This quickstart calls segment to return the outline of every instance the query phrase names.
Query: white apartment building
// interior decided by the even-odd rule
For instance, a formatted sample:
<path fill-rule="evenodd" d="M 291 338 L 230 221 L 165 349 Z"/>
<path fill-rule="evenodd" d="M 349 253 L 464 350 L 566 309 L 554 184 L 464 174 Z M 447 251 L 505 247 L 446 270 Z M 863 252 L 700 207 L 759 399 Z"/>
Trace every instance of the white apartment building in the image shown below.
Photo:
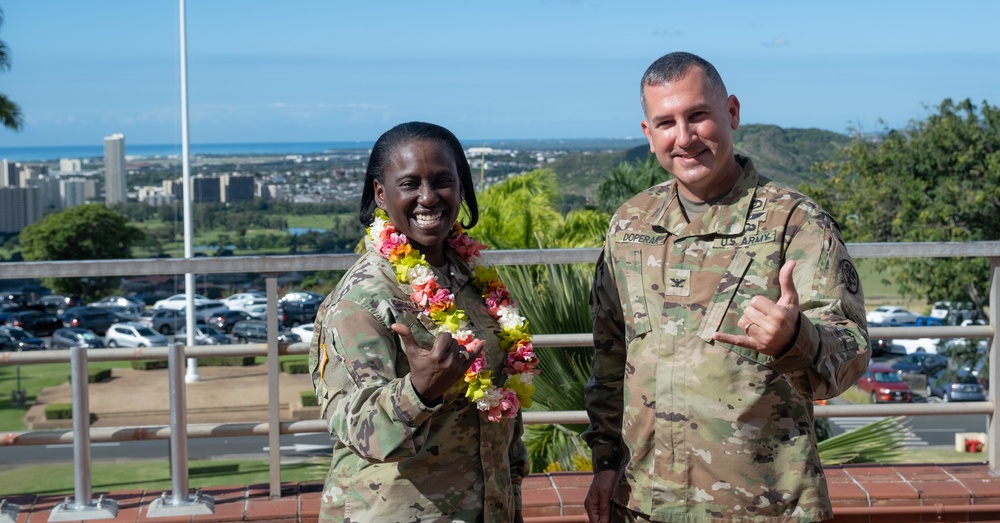
<path fill-rule="evenodd" d="M 125 134 L 117 133 L 104 138 L 105 153 L 104 157 L 105 165 L 105 205 L 111 205 L 127 201 L 126 166 L 125 157 Z"/>
<path fill-rule="evenodd" d="M 68 159 L 64 158 L 59 160 L 59 166 L 60 172 L 65 173 L 78 173 L 82 171 L 82 163 L 80 159 Z"/>
<path fill-rule="evenodd" d="M 0 187 L 19 187 L 19 164 L 3 158 L 0 162 Z"/>
<path fill-rule="evenodd" d="M 60 179 L 59 186 L 59 191 L 61 204 L 62 208 L 71 208 L 82 204 L 96 197 L 96 181 L 82 178 Z"/>

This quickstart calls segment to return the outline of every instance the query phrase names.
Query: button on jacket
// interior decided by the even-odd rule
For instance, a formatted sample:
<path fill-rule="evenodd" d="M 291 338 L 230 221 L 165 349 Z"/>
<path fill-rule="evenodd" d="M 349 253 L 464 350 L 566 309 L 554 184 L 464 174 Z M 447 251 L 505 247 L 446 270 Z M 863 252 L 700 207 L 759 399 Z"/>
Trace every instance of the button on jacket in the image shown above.
<path fill-rule="evenodd" d="M 527 471 L 526 449 L 520 439 L 523 429 L 521 416 L 491 423 L 464 395 L 466 383 L 460 380 L 436 407 L 423 404 L 411 384 L 407 359 L 390 324 L 399 323 L 409 326 L 418 345 L 429 348 L 433 345 L 435 326 L 408 297 L 407 290 L 397 282 L 391 263 L 369 251 L 351 268 L 321 306 L 310 351 L 310 366 L 322 414 L 337 439 L 322 498 L 321 521 L 368 522 L 509 522 L 520 505 L 520 484 Z M 499 329 L 469 277 L 468 267 L 449 249 L 449 259 L 462 273 L 454 275 L 461 288 L 455 292 L 456 306 L 468 313 L 470 327 L 483 342 L 489 368 L 502 369 L 506 356 L 496 335 Z"/>
<path fill-rule="evenodd" d="M 655 186 L 627 201 L 614 215 L 596 271 L 591 303 L 594 320 L 595 353 L 593 374 L 586 390 L 591 425 L 585 433 L 595 464 L 617 465 L 622 479 L 612 498 L 620 504 L 661 521 L 815 521 L 832 517 L 825 479 L 818 456 L 813 423 L 813 400 L 832 398 L 853 385 L 868 366 L 869 357 L 862 288 L 834 220 L 810 200 L 759 175 L 748 158 L 736 156 L 743 170 L 733 189 L 703 215 L 688 224 L 673 181 Z M 777 358 L 712 340 L 713 332 L 744 334 L 736 324 L 753 295 L 762 295 L 776 302 L 780 296 L 778 272 L 787 260 L 795 260 L 794 283 L 800 299 L 800 329 L 790 349 Z"/>

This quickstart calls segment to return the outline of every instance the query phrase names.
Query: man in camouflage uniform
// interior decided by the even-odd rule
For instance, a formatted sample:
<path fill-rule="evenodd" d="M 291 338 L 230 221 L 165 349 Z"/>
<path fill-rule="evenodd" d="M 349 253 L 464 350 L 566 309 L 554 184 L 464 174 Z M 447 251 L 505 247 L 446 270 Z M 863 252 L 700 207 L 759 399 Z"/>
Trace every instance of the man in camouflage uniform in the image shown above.
<path fill-rule="evenodd" d="M 734 154 L 731 134 L 739 125 L 739 101 L 728 94 L 714 66 L 689 53 L 673 53 L 653 62 L 640 83 L 645 118 L 641 125 L 660 164 L 675 178 L 634 196 L 615 213 L 596 269 L 591 304 L 594 319 L 595 359 L 585 396 L 591 423 L 584 436 L 592 449 L 595 477 L 585 504 L 591 521 L 816 521 L 833 517 L 817 450 L 813 422 L 813 400 L 831 398 L 853 385 L 867 367 L 869 356 L 863 296 L 857 273 L 833 219 L 809 199 L 760 175 L 749 158 Z"/>

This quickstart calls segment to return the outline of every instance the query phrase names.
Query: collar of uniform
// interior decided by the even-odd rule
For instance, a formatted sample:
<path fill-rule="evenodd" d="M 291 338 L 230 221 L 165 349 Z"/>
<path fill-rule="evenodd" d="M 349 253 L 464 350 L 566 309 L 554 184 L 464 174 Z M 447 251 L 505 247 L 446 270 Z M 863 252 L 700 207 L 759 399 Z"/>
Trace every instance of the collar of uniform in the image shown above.
<path fill-rule="evenodd" d="M 675 180 L 669 181 L 668 198 L 663 199 L 661 204 L 649 212 L 644 218 L 647 225 L 655 230 L 659 228 L 680 237 L 709 234 L 733 235 L 743 233 L 753 200 L 759 176 L 750 158 L 737 154 L 736 159 L 741 168 L 741 175 L 728 194 L 693 223 L 688 223 L 683 211 L 678 194 L 677 184 Z"/>

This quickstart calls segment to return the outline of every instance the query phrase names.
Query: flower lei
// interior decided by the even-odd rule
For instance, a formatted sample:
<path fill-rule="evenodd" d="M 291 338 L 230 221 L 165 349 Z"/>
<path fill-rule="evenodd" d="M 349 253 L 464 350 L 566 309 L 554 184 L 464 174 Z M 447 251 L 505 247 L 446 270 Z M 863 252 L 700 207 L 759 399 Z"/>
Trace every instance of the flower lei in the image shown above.
<path fill-rule="evenodd" d="M 480 354 L 465 373 L 464 381 L 468 384 L 465 395 L 481 411 L 486 412 L 489 421 L 498 422 L 504 417 L 514 418 L 521 407 L 530 407 L 535 387 L 531 380 L 539 371 L 533 369 L 540 362 L 534 353 L 527 321 L 519 312 L 496 269 L 480 259 L 480 251 L 488 247 L 471 238 L 457 222 L 453 227 L 447 242 L 472 270 L 471 281 L 480 292 L 490 314 L 500 325 L 500 345 L 507 353 L 504 371 L 508 376 L 501 388 L 493 384 L 493 370 L 487 369 L 484 354 Z M 392 263 L 398 282 L 410 285 L 410 297 L 438 327 L 437 333 L 450 332 L 461 347 L 466 347 L 477 339 L 467 325 L 468 315 L 462 310 L 456 308 L 454 296 L 448 289 L 440 286 L 424 256 L 411 246 L 407 237 L 394 227 L 384 210 L 377 209 L 371 227 L 367 230 L 372 249 Z"/>

